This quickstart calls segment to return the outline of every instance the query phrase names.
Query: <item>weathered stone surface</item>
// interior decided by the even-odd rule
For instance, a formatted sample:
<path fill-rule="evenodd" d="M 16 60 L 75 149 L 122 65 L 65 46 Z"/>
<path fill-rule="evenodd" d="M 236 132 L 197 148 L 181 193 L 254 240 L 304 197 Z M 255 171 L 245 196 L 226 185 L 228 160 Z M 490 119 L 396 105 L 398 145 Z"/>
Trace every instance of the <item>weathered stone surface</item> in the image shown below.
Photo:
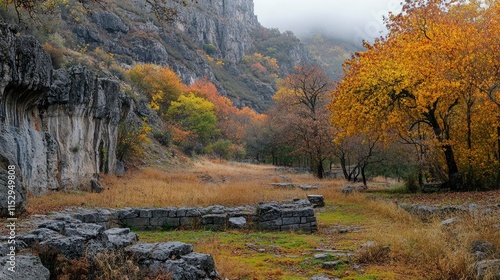
<path fill-rule="evenodd" d="M 107 79 L 100 78 L 83 67 L 53 70 L 51 59 L 34 37 L 28 36 L 18 36 L 12 26 L 1 23 L 0 28 L 0 128 L 0 174 L 3 179 L 8 166 L 12 165 L 16 167 L 16 177 L 23 180 L 16 181 L 16 200 L 18 199 L 16 214 L 22 213 L 27 191 L 35 195 L 42 195 L 51 190 L 70 188 L 89 187 L 88 183 L 96 172 L 115 172 L 117 125 L 121 115 L 121 105 L 119 97 L 120 88 L 118 83 Z M 6 186 L 2 180 L 0 184 L 0 194 L 6 197 Z M 5 207 L 0 203 L 0 214 L 5 215 Z M 104 149 L 109 157 L 102 163 Z"/>
<path fill-rule="evenodd" d="M 43 266 L 41 262 L 39 257 L 29 254 L 27 255 L 22 255 L 16 256 L 15 265 L 15 272 L 9 271 L 9 257 L 4 257 L 0 258 L 0 267 L 3 267 L 0 271 L 0 279 L 5 280 L 50 280 L 50 273 L 48 269 Z"/>
<path fill-rule="evenodd" d="M 320 208 L 325 206 L 324 197 L 323 195 L 307 195 L 307 197 L 309 201 L 313 206 L 315 208 Z"/>
<path fill-rule="evenodd" d="M 105 11 L 102 12 L 98 12 L 94 13 L 93 12 L 91 17 L 94 22 L 101 27 L 110 33 L 115 33 L 117 32 L 126 33 L 129 31 L 129 27 L 125 24 L 123 22 L 117 15 L 111 12 Z"/>
<path fill-rule="evenodd" d="M 83 238 L 86 240 L 94 239 L 101 235 L 104 230 L 104 227 L 100 225 L 89 223 L 72 223 L 70 224 L 65 226 L 63 234 L 67 236 L 78 236 Z"/>
<path fill-rule="evenodd" d="M 79 258 L 83 256 L 85 251 L 85 239 L 81 237 L 77 236 L 70 236 L 72 237 L 53 238 L 39 243 L 41 248 L 54 249 L 69 259 L 75 259 Z"/>
<path fill-rule="evenodd" d="M 228 219 L 228 226 L 231 228 L 235 228 L 237 229 L 242 228 L 246 228 L 247 226 L 247 222 L 246 218 L 242 217 L 232 217 Z"/>
<path fill-rule="evenodd" d="M 161 261 L 165 261 L 169 259 L 177 259 L 184 255 L 188 254 L 194 251 L 192 245 L 179 242 L 169 242 L 167 243 L 159 243 L 154 249 L 151 254 L 151 258 Z"/>
<path fill-rule="evenodd" d="M 113 228 L 107 230 L 103 232 L 102 237 L 103 241 L 108 249 L 118 249 L 134 244 L 138 239 L 138 235 L 134 233 L 131 233 L 129 228 Z"/>
<path fill-rule="evenodd" d="M 64 236 L 55 231 L 52 230 L 47 228 L 39 228 L 27 234 L 22 237 L 23 241 L 29 246 L 32 246 L 38 243 L 51 239 L 59 238 L 63 238 Z"/>

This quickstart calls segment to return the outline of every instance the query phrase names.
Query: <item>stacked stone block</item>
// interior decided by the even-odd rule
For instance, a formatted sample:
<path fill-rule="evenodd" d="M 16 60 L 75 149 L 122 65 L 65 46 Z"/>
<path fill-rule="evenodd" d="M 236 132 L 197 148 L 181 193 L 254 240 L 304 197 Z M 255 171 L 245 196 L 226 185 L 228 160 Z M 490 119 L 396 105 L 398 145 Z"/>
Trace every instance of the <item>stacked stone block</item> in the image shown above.
<path fill-rule="evenodd" d="M 257 228 L 262 230 L 279 231 L 292 231 L 315 232 L 317 229 L 316 219 L 313 208 L 309 206 L 305 207 L 287 204 L 283 205 L 273 204 L 262 204 L 257 207 L 256 218 Z"/>
<path fill-rule="evenodd" d="M 229 228 L 255 228 L 260 230 L 279 231 L 296 231 L 313 232 L 317 230 L 316 221 L 311 203 L 304 200 L 296 200 L 283 203 L 261 204 L 256 207 L 249 206 L 233 208 L 217 205 L 204 208 L 187 208 L 183 207 L 177 208 L 172 207 L 164 208 L 126 208 L 118 210 L 108 209 L 79 209 L 71 216 L 86 223 L 95 223 L 109 228 L 114 227 L 130 227 L 136 229 L 160 229 L 167 230 L 180 228 L 185 229 L 196 229 L 201 228 L 213 230 L 223 230 Z"/>

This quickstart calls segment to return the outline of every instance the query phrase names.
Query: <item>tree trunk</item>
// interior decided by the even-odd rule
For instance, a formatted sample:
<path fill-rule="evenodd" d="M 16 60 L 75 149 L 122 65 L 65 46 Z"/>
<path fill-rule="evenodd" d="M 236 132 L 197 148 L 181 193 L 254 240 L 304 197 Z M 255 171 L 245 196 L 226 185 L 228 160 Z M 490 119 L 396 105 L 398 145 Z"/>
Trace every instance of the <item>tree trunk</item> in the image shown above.
<path fill-rule="evenodd" d="M 324 173 L 323 162 L 319 160 L 317 163 L 316 174 L 317 178 L 322 179 L 324 178 Z"/>
<path fill-rule="evenodd" d="M 366 187 L 367 187 L 367 182 L 365 172 L 365 166 L 363 166 L 361 167 L 361 171 L 363 186 Z"/>
<path fill-rule="evenodd" d="M 444 144 L 442 147 L 444 152 L 448 173 L 448 177 L 450 184 L 450 189 L 455 191 L 458 187 L 457 185 L 450 182 L 453 174 L 458 173 L 458 167 L 455 160 L 452 146 L 448 144 Z M 442 129 L 435 115 L 434 110 L 430 110 L 426 115 L 433 130 L 436 137 L 440 143 L 444 143 L 446 139 L 449 140 L 448 134 Z"/>
<path fill-rule="evenodd" d="M 497 160 L 499 163 L 497 168 L 498 168 L 497 172 L 496 187 L 499 188 L 500 188 L 500 126 L 497 126 L 497 138 L 498 136 L 497 142 L 498 140 L 497 147 Z"/>
<path fill-rule="evenodd" d="M 347 171 L 346 163 L 345 154 L 342 154 L 339 159 L 340 159 L 341 168 L 345 179 L 348 181 L 350 181 L 350 177 L 348 172 Z M 499 173 L 500 175 L 500 170 Z M 499 141 L 500 143 L 500 140 Z"/>

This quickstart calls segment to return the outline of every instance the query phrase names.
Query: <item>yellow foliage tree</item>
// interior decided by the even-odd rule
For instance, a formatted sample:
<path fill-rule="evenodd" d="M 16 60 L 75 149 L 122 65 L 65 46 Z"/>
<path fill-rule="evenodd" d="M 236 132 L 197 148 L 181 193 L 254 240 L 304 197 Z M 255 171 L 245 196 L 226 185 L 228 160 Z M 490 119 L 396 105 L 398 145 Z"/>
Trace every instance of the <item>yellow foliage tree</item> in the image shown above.
<path fill-rule="evenodd" d="M 167 67 L 150 64 L 138 64 L 132 68 L 127 72 L 132 83 L 135 88 L 145 94 L 149 99 L 149 106 L 154 110 L 159 111 L 160 115 L 165 114 L 169 107 L 171 102 L 177 100 L 186 88 L 177 74 Z"/>
<path fill-rule="evenodd" d="M 343 130 L 339 137 L 344 137 L 360 133 L 377 137 L 387 141 L 404 140 L 420 147 L 418 160 L 425 160 L 429 151 L 441 151 L 443 167 L 448 176 L 448 186 L 453 189 L 465 187 L 474 188 L 483 185 L 491 185 L 491 178 L 498 163 L 498 154 L 493 153 L 498 137 L 498 110 L 492 101 L 497 91 L 499 78 L 498 31 L 498 1 L 476 1 L 454 0 L 423 0 L 413 1 L 407 0 L 400 15 L 390 15 L 387 24 L 390 33 L 384 38 L 380 38 L 372 45 L 366 45 L 367 50 L 357 54 L 344 64 L 345 77 L 333 95 L 333 100 L 330 106 L 332 113 L 332 123 Z"/>

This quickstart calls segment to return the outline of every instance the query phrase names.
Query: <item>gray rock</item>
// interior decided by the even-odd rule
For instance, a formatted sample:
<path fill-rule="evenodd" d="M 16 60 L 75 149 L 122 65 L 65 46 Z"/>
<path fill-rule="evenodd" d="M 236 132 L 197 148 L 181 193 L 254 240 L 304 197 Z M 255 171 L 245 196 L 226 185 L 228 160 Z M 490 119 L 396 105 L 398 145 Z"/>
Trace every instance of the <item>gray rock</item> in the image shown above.
<path fill-rule="evenodd" d="M 362 192 L 366 190 L 367 188 L 364 186 L 347 185 L 343 187 L 342 192 L 343 193 L 345 194 L 349 194 L 358 192 Z"/>
<path fill-rule="evenodd" d="M 92 14 L 92 20 L 100 27 L 104 29 L 110 33 L 115 33 L 117 32 L 126 33 L 129 31 L 129 27 L 125 24 L 123 22 L 116 14 L 106 11 L 102 11 L 104 12 L 96 12 Z"/>
<path fill-rule="evenodd" d="M 91 190 L 92 192 L 101 193 L 103 190 L 104 192 L 104 187 L 102 187 L 102 186 L 96 179 L 92 179 L 91 182 Z"/>
<path fill-rule="evenodd" d="M 184 255 L 186 255 L 193 252 L 193 245 L 187 244 L 180 242 L 169 242 L 167 243 L 159 243 L 152 252 L 151 257 L 156 260 L 163 261 L 170 259 L 177 259 Z"/>
<path fill-rule="evenodd" d="M 23 241 L 29 246 L 32 246 L 38 243 L 51 239 L 63 238 L 64 236 L 50 229 L 46 228 L 41 228 L 30 232 L 22 237 Z"/>
<path fill-rule="evenodd" d="M 63 233 L 64 230 L 66 225 L 66 222 L 63 221 L 51 220 L 38 225 L 40 226 L 37 227 L 42 228 L 46 228 L 55 231 L 59 233 Z"/>
<path fill-rule="evenodd" d="M 102 233 L 104 231 L 104 227 L 100 225 L 89 223 L 78 223 L 76 224 L 72 224 L 66 225 L 65 229 L 64 230 L 64 235 L 69 236 L 78 236 L 83 238 L 86 240 L 94 239 L 99 237 Z"/>
<path fill-rule="evenodd" d="M 5 280 L 50 280 L 50 273 L 48 269 L 43 266 L 41 262 L 39 257 L 30 254 L 28 255 L 20 255 L 16 256 L 15 265 L 15 272 L 10 271 L 9 268 L 12 266 L 8 263 L 10 261 L 8 257 L 4 257 L 0 258 L 0 267 L 3 267 L 0 271 L 0 279 Z"/>
<path fill-rule="evenodd" d="M 190 265 L 183 259 L 176 260 L 168 260 L 161 264 L 161 266 L 165 271 L 169 273 L 170 277 L 174 280 L 184 280 L 199 279 L 203 279 L 204 275 L 203 271 L 201 271 Z"/>
<path fill-rule="evenodd" d="M 326 254 L 315 254 L 314 257 L 314 259 L 325 259 L 329 256 Z"/>
<path fill-rule="evenodd" d="M 309 201 L 313 206 L 315 208 L 320 207 L 318 208 L 323 207 L 325 206 L 324 197 L 323 195 L 307 195 L 307 197 Z"/>
<path fill-rule="evenodd" d="M 317 275 L 313 276 L 309 279 L 312 280 L 332 280 L 333 278 L 330 278 L 324 275 Z M 334 278 L 336 279 L 337 279 L 339 278 Z"/>
<path fill-rule="evenodd" d="M 247 220 L 243 217 L 232 217 L 228 219 L 228 226 L 231 228 L 238 228 L 236 229 L 242 228 L 246 228 L 247 226 Z"/>
<path fill-rule="evenodd" d="M 69 259 L 78 259 L 84 255 L 85 247 L 85 239 L 81 237 L 77 236 L 70 236 L 72 237 L 54 238 L 41 242 L 40 245 L 41 248 L 52 249 L 56 250 L 56 251 L 64 256 Z"/>
<path fill-rule="evenodd" d="M 478 240 L 476 240 L 472 242 L 470 246 L 470 251 L 473 252 L 477 252 L 490 253 L 494 251 L 494 248 L 492 243 L 484 241 Z"/>
<path fill-rule="evenodd" d="M 476 275 L 478 279 L 485 279 L 486 275 L 492 277 L 488 279 L 500 279 L 500 259 L 496 259 L 494 260 L 487 260 L 479 261 L 476 266 L 477 266 L 477 271 Z"/>
<path fill-rule="evenodd" d="M 208 272 L 211 271 L 215 271 L 215 263 L 211 255 L 206 254 L 202 254 L 194 252 L 182 256 L 181 257 L 184 261 L 190 265 L 195 267 L 200 270 Z"/>
<path fill-rule="evenodd" d="M 257 206 L 256 210 L 256 214 L 259 220 L 259 221 L 263 222 L 268 221 L 279 219 L 281 216 L 281 212 L 279 206 L 276 204 L 262 204 Z"/>
<path fill-rule="evenodd" d="M 134 258 L 139 264 L 143 264 L 147 262 L 151 257 L 152 253 L 158 244 L 159 243 L 145 243 L 142 242 L 135 244 L 126 248 L 125 251 L 134 257 Z"/>
<path fill-rule="evenodd" d="M 443 230 L 449 230 L 453 229 L 456 224 L 460 222 L 459 221 L 457 218 L 450 218 L 445 220 L 440 223 L 442 231 Z"/>
<path fill-rule="evenodd" d="M 138 235 L 130 232 L 130 229 L 126 228 L 113 228 L 103 232 L 103 240 L 105 243 L 107 248 L 112 249 L 119 249 L 134 244 L 138 239 Z"/>

